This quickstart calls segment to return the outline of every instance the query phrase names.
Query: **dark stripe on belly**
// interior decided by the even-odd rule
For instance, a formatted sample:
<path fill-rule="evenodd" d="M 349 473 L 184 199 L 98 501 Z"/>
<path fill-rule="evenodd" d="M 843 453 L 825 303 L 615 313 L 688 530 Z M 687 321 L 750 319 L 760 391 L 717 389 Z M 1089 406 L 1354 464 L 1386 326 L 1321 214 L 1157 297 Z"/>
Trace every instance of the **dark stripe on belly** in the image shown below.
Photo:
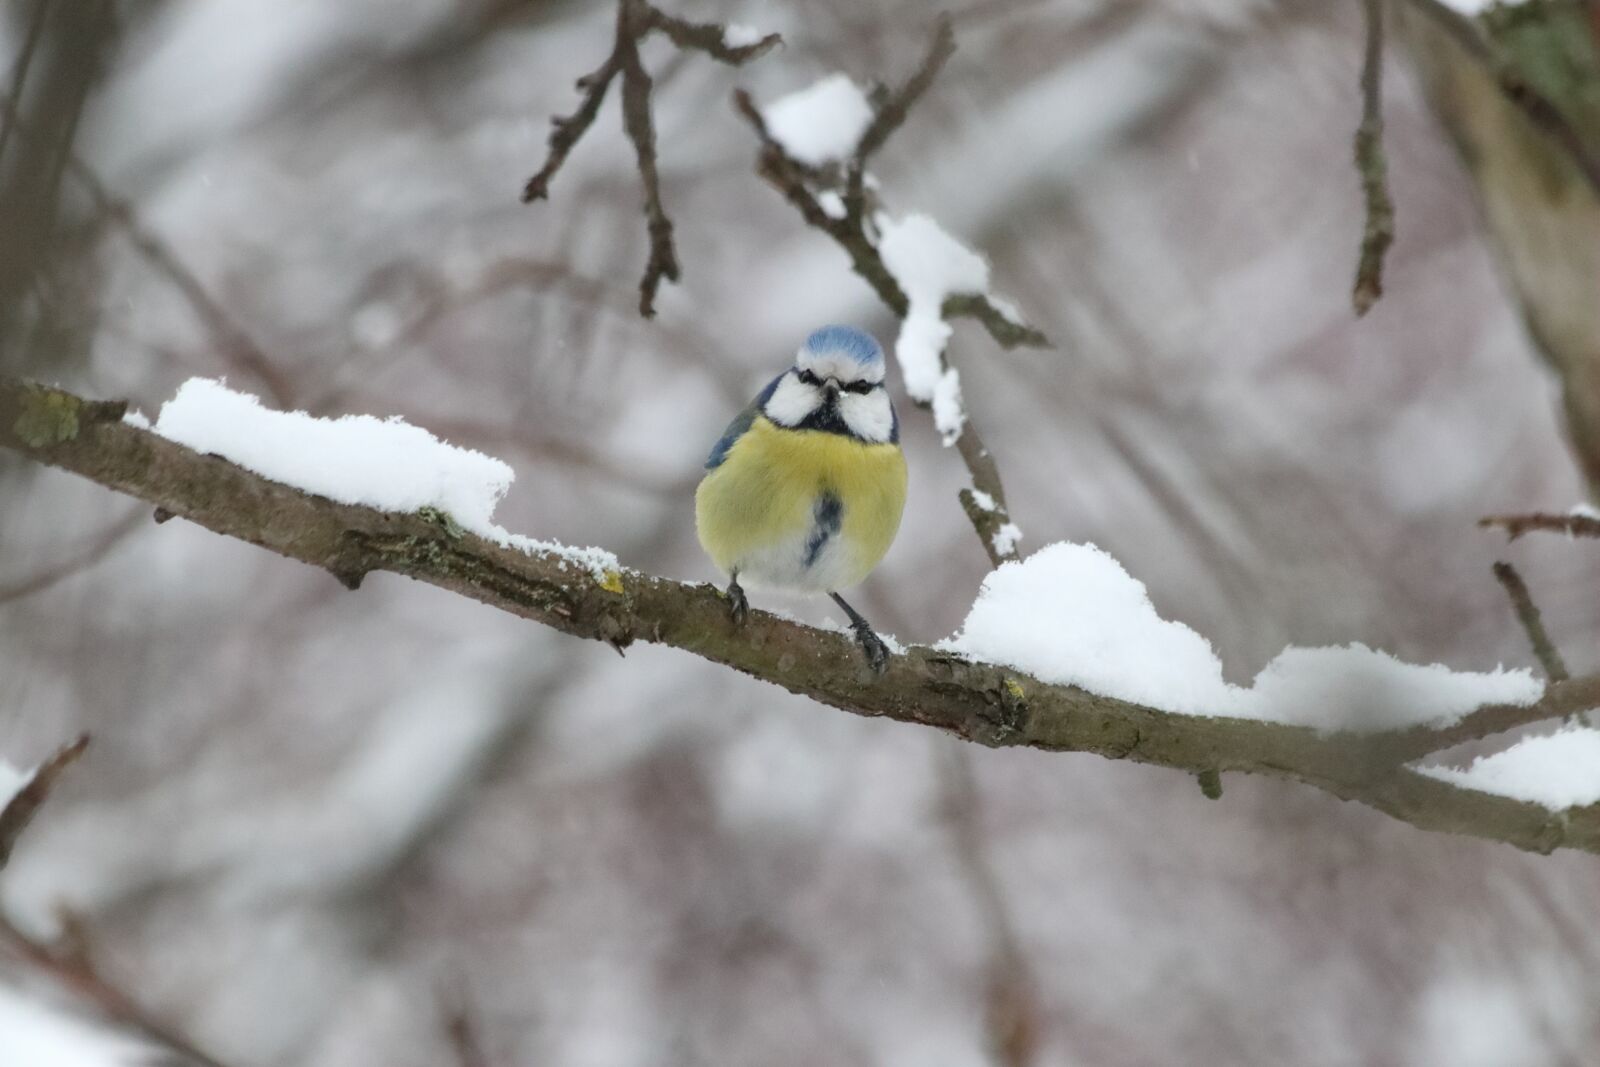
<path fill-rule="evenodd" d="M 803 566 L 809 568 L 815 563 L 822 550 L 829 540 L 840 531 L 843 507 L 839 498 L 832 491 L 825 491 L 816 499 L 813 516 L 814 524 L 806 545 Z"/>

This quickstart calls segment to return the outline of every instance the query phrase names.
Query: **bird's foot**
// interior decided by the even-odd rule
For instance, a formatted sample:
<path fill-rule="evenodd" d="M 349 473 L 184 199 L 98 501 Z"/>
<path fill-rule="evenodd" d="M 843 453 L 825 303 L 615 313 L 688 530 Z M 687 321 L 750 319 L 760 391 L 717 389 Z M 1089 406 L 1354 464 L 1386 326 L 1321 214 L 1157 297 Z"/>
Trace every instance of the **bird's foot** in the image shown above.
<path fill-rule="evenodd" d="M 864 621 L 852 626 L 857 641 L 874 675 L 883 675 L 887 669 L 888 649 L 884 642 Z"/>
<path fill-rule="evenodd" d="M 730 583 L 726 591 L 729 602 L 730 617 L 735 624 L 742 626 L 748 618 L 749 608 L 745 593 L 735 577 Z"/>

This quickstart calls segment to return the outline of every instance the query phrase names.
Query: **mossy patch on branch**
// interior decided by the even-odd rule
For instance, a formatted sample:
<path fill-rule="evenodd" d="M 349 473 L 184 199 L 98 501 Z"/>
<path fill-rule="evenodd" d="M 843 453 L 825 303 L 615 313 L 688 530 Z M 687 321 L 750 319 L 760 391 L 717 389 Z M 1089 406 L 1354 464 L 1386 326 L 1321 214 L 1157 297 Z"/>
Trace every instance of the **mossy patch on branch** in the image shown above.
<path fill-rule="evenodd" d="M 79 411 L 82 401 L 72 395 L 30 386 L 24 390 L 21 400 L 21 410 L 14 425 L 14 432 L 28 447 L 43 448 L 75 439 L 79 431 Z"/>

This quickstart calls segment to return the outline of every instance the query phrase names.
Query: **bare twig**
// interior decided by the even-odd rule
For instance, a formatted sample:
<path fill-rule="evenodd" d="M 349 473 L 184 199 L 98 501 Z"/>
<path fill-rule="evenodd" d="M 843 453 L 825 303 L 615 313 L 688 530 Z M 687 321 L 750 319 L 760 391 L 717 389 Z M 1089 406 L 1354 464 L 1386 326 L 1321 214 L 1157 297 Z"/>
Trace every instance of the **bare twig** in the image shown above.
<path fill-rule="evenodd" d="M 90 738 L 84 734 L 62 747 L 36 768 L 28 781 L 0 812 L 0 869 L 4 868 L 9 860 L 18 838 L 49 795 L 61 773 L 79 758 L 87 747 Z"/>
<path fill-rule="evenodd" d="M 142 223 L 132 205 L 114 194 L 87 163 L 69 152 L 64 159 L 64 170 L 84 190 L 97 211 L 122 230 L 135 250 L 174 286 L 209 333 L 218 352 L 235 365 L 258 380 L 271 398 L 283 407 L 293 406 L 294 393 L 288 378 L 243 327 L 239 325 L 201 281 L 164 240 Z M 0 115 L 7 129 L 15 128 L 27 137 L 33 133 L 16 109 L 14 95 L 0 95 Z"/>
<path fill-rule="evenodd" d="M 220 1060 L 201 1049 L 175 1027 L 157 1019 L 128 994 L 101 975 L 91 959 L 81 922 L 70 924 L 70 935 L 61 946 L 46 945 L 27 935 L 5 918 L 0 917 L 0 941 L 28 963 L 53 977 L 76 995 L 93 1005 L 111 1021 L 131 1030 L 199 1067 L 227 1067 Z"/>
<path fill-rule="evenodd" d="M 1352 297 L 1352 302 L 1357 315 L 1364 315 L 1383 293 L 1382 273 L 1384 257 L 1394 237 L 1394 209 L 1387 185 L 1387 162 L 1382 143 L 1381 74 L 1384 47 L 1383 0 L 1363 0 L 1365 20 L 1365 47 L 1360 82 L 1362 97 L 1362 119 L 1354 138 L 1354 160 L 1361 182 L 1365 206 L 1365 220 Z"/>
<path fill-rule="evenodd" d="M 651 110 L 652 79 L 644 67 L 638 46 L 653 31 L 660 31 L 681 49 L 699 51 L 721 62 L 736 66 L 763 55 L 781 42 L 780 35 L 770 34 L 748 45 L 729 46 L 725 26 L 713 23 L 695 23 L 665 14 L 646 0 L 618 0 L 613 51 L 598 68 L 578 80 L 577 87 L 584 96 L 579 106 L 571 115 L 554 118 L 546 163 L 525 185 L 521 198 L 525 203 L 548 197 L 549 184 L 573 148 L 594 121 L 613 81 L 620 77 L 624 131 L 633 145 L 645 195 L 644 204 L 650 249 L 645 271 L 640 283 L 640 313 L 647 318 L 655 316 L 654 301 L 662 278 L 677 282 L 680 272 L 673 239 L 673 225 L 663 206 L 658 175 L 656 141 Z"/>
<path fill-rule="evenodd" d="M 1532 803 L 1465 789 L 1407 770 L 1403 763 L 1462 741 L 1600 706 L 1600 674 L 1553 684 L 1535 705 L 1481 708 L 1447 728 L 1335 734 L 1279 722 L 1177 714 L 1039 680 L 1009 669 L 929 648 L 911 647 L 890 657 L 882 676 L 867 670 L 848 636 L 754 610 L 741 626 L 731 620 L 724 597 L 712 586 L 687 584 L 623 569 L 597 575 L 560 552 L 522 552 L 446 526 L 434 518 L 346 505 L 263 478 L 218 456 L 203 455 L 121 420 L 126 404 L 87 401 L 72 394 L 0 376 L 0 448 L 79 474 L 213 530 L 325 569 L 352 587 L 368 572 L 385 571 L 412 577 L 568 633 L 622 647 L 636 640 L 671 645 L 846 711 L 934 727 L 988 746 L 1025 745 L 1051 751 L 1082 751 L 1184 770 L 1258 773 L 1301 782 L 1371 806 L 1415 826 L 1505 841 L 1530 849 L 1577 848 L 1600 853 L 1600 805 L 1557 813 Z"/>
<path fill-rule="evenodd" d="M 1570 675 L 1559 652 L 1551 641 L 1544 627 L 1540 613 L 1524 581 L 1511 563 L 1499 560 L 1493 566 L 1493 573 L 1505 590 L 1519 621 L 1527 634 L 1532 649 L 1549 679 L 1557 682 L 1569 680 Z"/>
<path fill-rule="evenodd" d="M 0 604 L 24 598 L 47 589 L 61 581 L 94 566 L 137 529 L 142 528 L 145 520 L 145 509 L 135 508 L 105 530 L 91 542 L 63 561 L 9 585 L 0 586 Z"/>
<path fill-rule="evenodd" d="M 1509 540 L 1514 541 L 1530 531 L 1564 533 L 1571 537 L 1600 538 L 1600 518 L 1580 513 L 1557 514 L 1549 513 L 1523 513 L 1486 516 L 1477 522 L 1480 527 L 1505 529 Z"/>
<path fill-rule="evenodd" d="M 769 131 L 761 111 L 747 92 L 734 93 L 734 106 L 750 125 L 761 143 L 756 172 L 785 196 L 808 225 L 831 236 L 850 257 L 853 268 L 897 317 L 906 317 L 910 300 L 884 262 L 868 220 L 864 181 L 866 162 L 906 120 L 912 107 L 926 92 L 957 46 L 948 16 L 938 18 L 930 45 L 918 68 L 900 88 L 880 94 L 874 116 L 845 166 L 844 213 L 829 214 L 818 197 L 823 192 L 838 194 L 835 175 L 826 169 L 809 166 L 791 156 Z M 959 501 L 993 566 L 1017 558 L 1015 537 L 1008 536 L 1011 521 L 999 469 L 971 419 L 967 418 L 955 443 L 971 478 L 971 486 L 959 493 Z M 1015 320 L 983 293 L 958 294 L 947 299 L 940 312 L 946 317 L 969 317 L 980 322 L 1002 347 L 1048 346 L 1048 339 L 1037 329 Z"/>
<path fill-rule="evenodd" d="M 970 753 L 962 747 L 947 750 L 945 814 L 951 832 L 956 858 L 971 887 L 994 950 L 986 978 L 986 1024 L 993 1052 L 1004 1067 L 1026 1067 L 1036 1061 L 1042 1015 L 1034 981 L 1016 926 L 997 878 L 982 830 L 980 801 Z"/>
<path fill-rule="evenodd" d="M 915 72 L 900 89 L 887 94 L 877 106 L 874 116 L 859 141 L 847 168 L 847 188 L 844 199 L 849 217 L 858 225 L 864 212 L 864 179 L 866 162 L 884 145 L 890 135 L 902 126 L 909 116 L 910 109 L 928 89 L 944 65 L 956 50 L 952 21 L 947 12 L 936 19 L 935 31 L 927 53 Z"/>

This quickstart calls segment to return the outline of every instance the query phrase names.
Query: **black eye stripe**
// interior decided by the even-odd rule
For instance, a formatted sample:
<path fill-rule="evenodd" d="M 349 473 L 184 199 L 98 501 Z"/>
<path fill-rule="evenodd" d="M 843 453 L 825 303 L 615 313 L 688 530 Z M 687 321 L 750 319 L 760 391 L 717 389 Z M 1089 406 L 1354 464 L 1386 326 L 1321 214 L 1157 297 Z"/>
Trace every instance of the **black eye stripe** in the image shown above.
<path fill-rule="evenodd" d="M 807 385 L 816 386 L 821 382 L 815 374 L 808 370 L 802 369 L 797 372 L 797 376 L 798 380 Z"/>

